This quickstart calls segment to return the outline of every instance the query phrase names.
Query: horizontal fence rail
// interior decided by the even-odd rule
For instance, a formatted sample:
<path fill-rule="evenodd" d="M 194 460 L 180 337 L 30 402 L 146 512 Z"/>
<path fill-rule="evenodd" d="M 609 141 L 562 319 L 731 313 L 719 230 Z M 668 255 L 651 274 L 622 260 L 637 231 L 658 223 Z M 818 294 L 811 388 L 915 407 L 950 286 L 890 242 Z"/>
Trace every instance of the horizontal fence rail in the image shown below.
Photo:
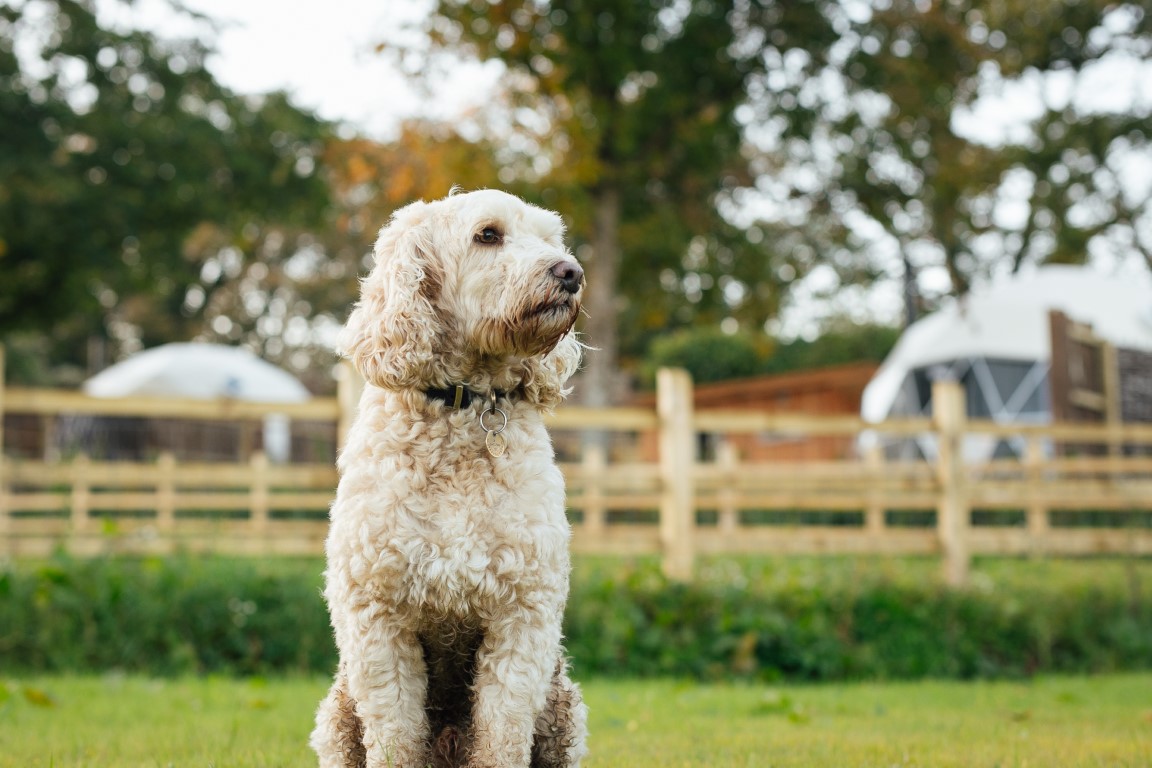
<path fill-rule="evenodd" d="M 733 412 L 693 412 L 691 383 L 683 372 L 662 372 L 657 408 L 590 409 L 566 406 L 549 418 L 567 485 L 574 551 L 588 554 L 661 555 L 671 577 L 689 578 L 696 555 L 784 553 L 939 554 L 949 581 L 963 584 L 971 556 L 981 554 L 1152 554 L 1152 425 L 1012 425 L 966 420 L 958 384 L 937 383 L 933 417 L 870 424 L 853 417 Z M 10 435 L 0 436 L 0 553 L 40 557 L 60 548 L 79 554 L 200 552 L 311 555 L 320 554 L 337 478 L 332 462 L 275 463 L 258 447 L 243 460 L 220 462 L 187 461 L 164 449 L 145 460 L 115 461 L 77 453 L 55 456 L 40 431 L 38 455 L 16 449 Z M 350 420 L 350 393 L 291 406 L 230 402 L 93 399 L 74 393 L 0 389 L 0 414 L 46 422 L 77 414 L 107 418 L 255 421 L 271 416 L 330 422 L 339 436 Z M 733 437 L 754 434 L 769 439 L 804 439 L 829 435 L 849 438 L 860 448 L 836 460 L 762 462 L 742 459 Z M 883 446 L 899 439 L 930 446 L 927 459 L 889 459 Z M 983 446 L 1009 440 L 1015 449 L 1009 458 L 973 458 L 965 454 L 974 442 Z M 590 433 L 629 437 L 631 448 L 581 438 Z"/>
<path fill-rule="evenodd" d="M 54 415 L 58 414 L 161 418 L 202 419 L 253 419 L 275 414 L 297 419 L 334 420 L 339 416 L 339 406 L 335 398 L 316 398 L 300 403 L 270 403 L 250 402 L 227 399 L 215 400 L 202 400 L 179 398 L 95 398 L 76 392 L 19 388 L 9 388 L 5 391 L 3 403 L 6 411 L 40 415 Z"/>

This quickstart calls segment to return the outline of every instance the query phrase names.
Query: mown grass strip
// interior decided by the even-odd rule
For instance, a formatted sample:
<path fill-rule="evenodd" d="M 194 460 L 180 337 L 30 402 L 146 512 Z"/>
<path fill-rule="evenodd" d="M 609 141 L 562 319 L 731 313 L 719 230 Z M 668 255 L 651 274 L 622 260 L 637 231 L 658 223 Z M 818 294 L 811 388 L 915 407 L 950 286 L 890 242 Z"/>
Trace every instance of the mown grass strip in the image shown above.
<path fill-rule="evenodd" d="M 1152 764 L 1152 674 L 1091 677 L 1044 677 L 1025 682 L 944 682 L 829 684 L 813 686 L 716 685 L 669 681 L 589 681 L 583 686 L 591 709 L 592 753 L 586 768 L 664 768 L 725 767 L 888 768 L 892 766 L 1019 768 L 1038 766 L 1134 768 Z M 258 679 L 198 678 L 157 679 L 108 675 L 32 677 L 0 683 L 0 766 L 75 768 L 95 766 L 227 766 L 239 768 L 314 766 L 314 758 L 305 746 L 314 707 L 327 685 L 319 678 Z"/>

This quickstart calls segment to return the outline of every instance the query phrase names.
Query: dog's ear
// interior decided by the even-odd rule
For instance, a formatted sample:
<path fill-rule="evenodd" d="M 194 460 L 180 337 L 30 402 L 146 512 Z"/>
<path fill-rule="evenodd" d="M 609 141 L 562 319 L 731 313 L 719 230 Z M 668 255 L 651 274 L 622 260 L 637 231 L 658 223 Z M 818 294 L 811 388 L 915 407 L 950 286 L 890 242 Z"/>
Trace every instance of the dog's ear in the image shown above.
<path fill-rule="evenodd" d="M 585 347 L 577 338 L 575 331 L 569 331 L 563 335 L 554 348 L 546 354 L 533 357 L 524 362 L 525 369 L 522 387 L 527 400 L 550 410 L 558 406 L 572 389 L 563 387 L 565 383 L 579 368 Z"/>
<path fill-rule="evenodd" d="M 338 339 L 338 351 L 350 358 L 368 384 L 391 389 L 417 388 L 428 385 L 435 341 L 439 325 L 431 300 L 438 280 L 431 271 L 427 256 L 433 250 L 427 229 L 423 226 L 427 205 L 418 201 L 398 210 L 380 233 L 375 248 L 375 265 L 371 272 L 361 283 L 361 295 Z"/>

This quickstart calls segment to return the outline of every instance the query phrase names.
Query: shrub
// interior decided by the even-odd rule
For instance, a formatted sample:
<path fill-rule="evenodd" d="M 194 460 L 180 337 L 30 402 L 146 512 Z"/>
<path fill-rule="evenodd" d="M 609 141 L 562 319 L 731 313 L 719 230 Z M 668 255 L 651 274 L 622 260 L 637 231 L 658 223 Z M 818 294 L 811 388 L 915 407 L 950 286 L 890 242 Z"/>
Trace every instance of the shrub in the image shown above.
<path fill-rule="evenodd" d="M 653 563 L 581 570 L 573 584 L 566 620 L 567 645 L 577 676 L 658 676 L 803 680 L 814 681 L 872 678 L 1014 678 L 1040 672 L 1093 672 L 1152 668 L 1152 607 L 1136 585 L 1113 582 L 1084 586 L 1030 584 L 1015 590 L 951 590 L 925 580 L 910 582 L 881 578 L 838 581 L 776 582 L 707 578 L 690 585 L 667 583 Z M 9 564 L 0 574 L 0 673 L 119 670 L 151 674 L 201 673 L 256 674 L 286 672 L 331 674 L 335 666 L 335 649 L 319 589 L 321 565 L 317 560 L 258 561 L 184 556 L 175 558 L 73 560 L 61 557 L 46 563 Z"/>
<path fill-rule="evenodd" d="M 656 371 L 662 367 L 677 367 L 687 369 L 697 384 L 752 376 L 762 371 L 771 342 L 765 337 L 758 337 L 747 333 L 727 334 L 717 328 L 704 327 L 679 330 L 656 338 L 651 344 L 642 372 L 642 384 L 649 389 L 655 387 Z"/>
<path fill-rule="evenodd" d="M 262 565 L 254 561 L 183 557 L 172 559 L 111 559 L 75 560 L 60 557 L 42 565 L 11 566 L 0 574 L 0 668 L 12 671 L 75 671 L 117 669 L 145 673 L 222 672 L 249 674 L 286 670 L 307 671 L 331 667 L 335 657 L 326 613 L 319 595 L 319 565 L 288 561 Z"/>

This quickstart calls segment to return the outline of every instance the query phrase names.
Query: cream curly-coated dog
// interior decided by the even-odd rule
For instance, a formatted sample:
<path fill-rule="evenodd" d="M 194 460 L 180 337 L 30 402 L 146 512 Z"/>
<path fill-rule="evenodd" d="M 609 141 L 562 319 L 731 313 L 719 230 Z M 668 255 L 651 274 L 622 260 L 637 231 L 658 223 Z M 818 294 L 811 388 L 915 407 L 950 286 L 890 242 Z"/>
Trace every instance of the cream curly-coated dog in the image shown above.
<path fill-rule="evenodd" d="M 341 478 L 331 514 L 325 589 L 340 658 L 334 685 L 319 708 L 311 743 L 324 767 L 415 768 L 462 765 L 477 768 L 576 766 L 585 753 L 586 711 L 578 688 L 568 677 L 561 642 L 561 620 L 568 592 L 569 560 L 563 484 L 541 416 L 565 396 L 564 383 L 578 365 L 582 347 L 571 332 L 582 298 L 584 272 L 565 247 L 560 217 L 502 192 L 485 190 L 403 207 L 380 233 L 372 269 L 340 342 L 368 383 L 339 462 Z"/>

